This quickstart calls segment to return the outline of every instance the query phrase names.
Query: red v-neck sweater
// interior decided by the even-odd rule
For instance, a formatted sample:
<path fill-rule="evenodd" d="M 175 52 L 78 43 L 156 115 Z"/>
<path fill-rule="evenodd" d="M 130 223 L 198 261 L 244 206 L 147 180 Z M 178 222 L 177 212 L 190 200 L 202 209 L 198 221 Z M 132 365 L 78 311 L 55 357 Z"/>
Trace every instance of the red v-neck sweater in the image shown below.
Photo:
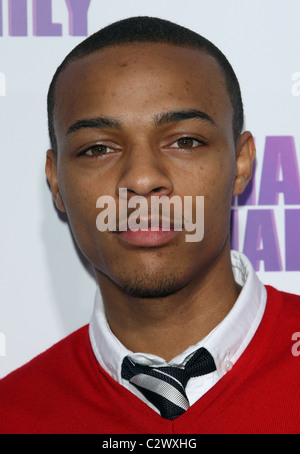
<path fill-rule="evenodd" d="M 138 398 L 112 379 L 97 363 L 90 345 L 87 326 L 83 327 L 25 365 L 0 381 L 0 433 L 51 434 L 91 433 L 110 434 L 187 434 L 210 433 L 300 433 L 300 356 L 294 355 L 300 349 L 291 338 L 293 334 L 300 331 L 300 297 L 278 291 L 267 286 L 268 295 L 266 311 L 260 326 L 247 349 L 231 370 L 209 391 L 181 416 L 173 421 L 163 419 Z"/>

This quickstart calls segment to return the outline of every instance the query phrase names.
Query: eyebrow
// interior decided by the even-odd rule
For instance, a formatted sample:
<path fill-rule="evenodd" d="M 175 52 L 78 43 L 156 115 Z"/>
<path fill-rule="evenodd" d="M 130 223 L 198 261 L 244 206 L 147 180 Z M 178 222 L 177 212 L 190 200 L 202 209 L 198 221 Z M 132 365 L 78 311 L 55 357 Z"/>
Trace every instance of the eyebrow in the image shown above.
<path fill-rule="evenodd" d="M 204 120 L 208 122 L 214 126 L 216 126 L 215 120 L 208 114 L 200 110 L 194 109 L 188 109 L 190 110 L 174 111 L 168 112 L 157 115 L 155 115 L 154 120 L 156 125 L 159 126 L 171 122 L 178 122 L 191 119 L 199 119 Z"/>
<path fill-rule="evenodd" d="M 194 119 L 199 119 L 204 120 L 214 126 L 216 126 L 216 123 L 212 117 L 208 114 L 200 110 L 194 109 L 188 109 L 190 110 L 172 111 L 154 115 L 154 124 L 157 126 L 161 126 L 164 124 L 173 122 L 177 123 L 185 120 Z M 108 117 L 95 117 L 97 118 L 82 119 L 77 121 L 70 126 L 67 131 L 67 135 L 82 129 L 102 129 L 107 128 L 118 129 L 122 129 L 123 125 L 122 122 L 116 119 Z"/>
<path fill-rule="evenodd" d="M 120 129 L 122 128 L 122 123 L 118 120 L 107 117 L 99 117 L 95 118 L 85 119 L 79 120 L 77 121 L 70 126 L 67 131 L 67 135 L 77 131 L 84 129 L 92 128 L 97 129 L 109 128 Z"/>

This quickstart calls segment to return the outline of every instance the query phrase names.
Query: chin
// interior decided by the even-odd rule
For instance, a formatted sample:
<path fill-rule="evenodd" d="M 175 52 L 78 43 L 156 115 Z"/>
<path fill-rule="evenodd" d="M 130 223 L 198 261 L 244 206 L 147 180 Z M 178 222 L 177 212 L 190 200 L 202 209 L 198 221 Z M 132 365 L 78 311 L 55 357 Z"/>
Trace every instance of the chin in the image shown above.
<path fill-rule="evenodd" d="M 174 276 L 159 276 L 155 278 L 152 276 L 144 276 L 135 277 L 134 279 L 124 278 L 119 282 L 119 286 L 122 290 L 124 292 L 132 297 L 148 299 L 159 298 L 163 298 L 173 294 L 180 290 L 184 286 L 180 280 Z"/>

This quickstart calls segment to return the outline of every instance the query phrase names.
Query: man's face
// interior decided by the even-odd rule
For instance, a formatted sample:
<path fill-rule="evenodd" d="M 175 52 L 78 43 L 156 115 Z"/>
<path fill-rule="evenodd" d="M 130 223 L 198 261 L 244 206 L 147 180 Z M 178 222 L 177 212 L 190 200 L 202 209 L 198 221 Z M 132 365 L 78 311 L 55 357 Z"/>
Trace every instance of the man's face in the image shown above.
<path fill-rule="evenodd" d="M 109 47 L 69 64 L 60 77 L 57 88 L 54 121 L 58 147 L 58 156 L 48 152 L 48 176 L 58 208 L 66 210 L 75 239 L 84 254 L 94 267 L 100 283 L 111 283 L 131 294 L 144 297 L 166 295 L 196 281 L 202 276 L 228 243 L 230 208 L 236 173 L 236 152 L 232 129 L 232 108 L 220 68 L 214 59 L 198 50 L 162 44 L 137 44 Z M 204 196 L 204 239 L 199 242 L 186 242 L 185 230 L 164 235 L 159 232 L 156 237 L 131 233 L 101 232 L 95 227 L 98 210 L 95 203 L 100 196 L 112 196 L 119 208 L 119 188 L 127 188 L 128 198 L 137 195 L 146 197 L 151 208 L 151 196 L 178 196 L 183 200 L 184 196 Z M 58 193 L 53 182 L 57 178 Z M 195 111 L 204 113 L 201 118 Z"/>

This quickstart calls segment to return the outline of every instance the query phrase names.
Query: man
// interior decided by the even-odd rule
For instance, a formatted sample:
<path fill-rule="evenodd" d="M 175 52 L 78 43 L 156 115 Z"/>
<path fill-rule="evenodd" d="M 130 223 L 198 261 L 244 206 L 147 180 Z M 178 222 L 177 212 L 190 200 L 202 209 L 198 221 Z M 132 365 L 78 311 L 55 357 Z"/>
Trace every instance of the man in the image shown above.
<path fill-rule="evenodd" d="M 99 288 L 90 325 L 81 329 L 2 380 L 0 388 L 0 432 L 7 433 L 274 433 L 299 432 L 299 361 L 291 352 L 291 337 L 299 328 L 300 298 L 262 285 L 245 255 L 230 251 L 230 212 L 232 196 L 242 193 L 250 178 L 255 149 L 251 132 L 243 131 L 243 109 L 238 81 L 227 59 L 214 45 L 195 33 L 164 20 L 144 17 L 127 19 L 109 26 L 87 39 L 72 51 L 56 72 L 49 90 L 48 109 L 51 150 L 47 151 L 46 173 L 57 208 L 67 214 L 76 242 L 93 267 Z M 158 227 L 151 229 L 155 215 L 150 211 L 156 197 L 169 201 L 174 196 L 184 204 L 188 196 L 190 210 L 181 215 L 182 229 L 175 229 L 175 205 L 169 212 L 169 229 L 163 229 L 163 211 L 158 211 Z M 196 241 L 187 240 L 187 217 L 196 227 L 200 195 L 204 201 L 204 234 Z M 145 203 L 147 207 L 131 229 L 134 202 Z M 100 215 L 107 206 L 98 200 L 114 201 L 116 219 L 107 211 L 108 222 Z M 126 204 L 125 229 L 124 220 L 124 199 Z"/>

